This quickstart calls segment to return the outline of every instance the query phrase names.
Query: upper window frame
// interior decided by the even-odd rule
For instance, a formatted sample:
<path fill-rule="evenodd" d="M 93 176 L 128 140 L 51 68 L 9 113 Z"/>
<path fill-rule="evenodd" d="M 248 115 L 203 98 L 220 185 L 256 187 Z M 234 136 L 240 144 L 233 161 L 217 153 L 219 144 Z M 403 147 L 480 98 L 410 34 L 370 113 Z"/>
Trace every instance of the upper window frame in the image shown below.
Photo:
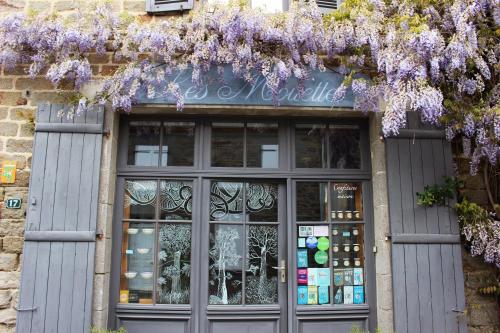
<path fill-rule="evenodd" d="M 291 175 L 300 175 L 324 177 L 341 176 L 368 179 L 371 175 L 371 163 L 368 119 L 364 117 L 334 118 L 303 117 L 299 118 L 295 117 L 230 116 L 187 115 L 183 116 L 173 115 L 121 115 L 118 144 L 117 169 L 118 174 L 126 176 L 139 175 L 149 172 L 155 175 L 178 175 L 182 174 L 213 175 L 221 174 L 226 175 L 233 174 L 255 176 L 287 177 Z M 225 122 L 278 123 L 279 163 L 278 168 L 240 167 L 217 167 L 211 166 L 211 122 L 221 123 Z M 129 125 L 133 121 L 190 122 L 195 122 L 194 155 L 194 161 L 193 166 L 136 166 L 127 164 L 129 139 L 128 135 Z M 311 168 L 296 168 L 295 163 L 296 159 L 295 130 L 296 124 L 316 124 L 355 125 L 359 126 L 360 136 L 360 169 Z M 330 153 L 327 145 L 327 160 Z"/>

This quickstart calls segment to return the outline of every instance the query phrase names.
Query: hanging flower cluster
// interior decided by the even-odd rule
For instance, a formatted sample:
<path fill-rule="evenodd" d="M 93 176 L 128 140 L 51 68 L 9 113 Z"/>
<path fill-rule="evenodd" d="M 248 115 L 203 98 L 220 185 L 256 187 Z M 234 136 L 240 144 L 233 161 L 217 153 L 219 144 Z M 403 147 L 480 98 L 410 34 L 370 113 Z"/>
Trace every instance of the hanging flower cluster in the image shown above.
<path fill-rule="evenodd" d="M 456 205 L 457 212 L 462 229 L 462 233 L 470 244 L 471 248 L 471 255 L 476 256 L 483 255 L 484 259 L 486 262 L 495 264 L 500 269 L 500 222 L 491 214 L 476 204 L 468 201 L 464 199 L 464 200 Z"/>
<path fill-rule="evenodd" d="M 385 135 L 393 135 L 406 125 L 406 111 L 419 111 L 424 122 L 444 126 L 449 139 L 461 134 L 471 155 L 471 171 L 475 172 L 480 161 L 484 159 L 495 165 L 500 157 L 500 86 L 498 82 L 500 69 L 500 0 L 424 0 L 416 1 L 346 0 L 338 10 L 325 17 L 321 15 L 314 1 L 296 1 L 286 13 L 267 15 L 237 3 L 213 8 L 201 8 L 184 17 L 145 23 L 114 13 L 109 4 L 99 5 L 93 10 L 69 18 L 50 14 L 34 15 L 15 14 L 0 21 L 0 66 L 7 70 L 21 63 L 30 64 L 29 73 L 33 78 L 47 68 L 46 75 L 56 86 L 64 82 L 73 82 L 77 91 L 94 78 L 88 58 L 91 53 L 113 52 L 115 60 L 124 64 L 114 75 L 104 80 L 100 93 L 93 99 L 80 98 L 76 112 L 82 112 L 91 105 L 111 102 L 112 108 L 130 112 L 139 92 L 145 92 L 148 97 L 160 95 L 175 97 L 178 110 L 183 108 L 183 93 L 173 81 L 172 73 L 191 66 L 193 83 L 202 84 L 206 73 L 215 66 L 221 73 L 224 66 L 231 65 L 234 76 L 251 83 L 257 74 L 262 75 L 277 104 L 279 89 L 293 79 L 300 93 L 313 70 L 324 70 L 324 63 L 334 63 L 337 71 L 346 74 L 346 79 L 333 96 L 332 104 L 344 98 L 351 88 L 355 98 L 354 108 L 365 112 L 383 110 L 383 130 Z"/>

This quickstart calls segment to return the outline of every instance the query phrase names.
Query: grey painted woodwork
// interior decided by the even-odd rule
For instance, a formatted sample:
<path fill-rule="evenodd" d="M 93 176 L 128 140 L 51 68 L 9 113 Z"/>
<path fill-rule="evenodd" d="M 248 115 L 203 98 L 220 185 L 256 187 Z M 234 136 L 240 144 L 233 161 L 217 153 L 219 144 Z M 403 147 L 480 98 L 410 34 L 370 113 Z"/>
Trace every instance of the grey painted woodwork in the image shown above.
<path fill-rule="evenodd" d="M 195 117 L 185 114 L 174 117 L 144 117 L 131 115 L 121 118 L 117 171 L 118 175 L 113 230 L 113 257 L 111 278 L 109 324 L 111 328 L 125 327 L 129 333 L 235 333 L 239 332 L 272 333 L 311 333 L 324 332 L 349 333 L 354 325 L 374 333 L 376 326 L 376 313 L 374 255 L 370 250 L 373 246 L 373 217 L 370 155 L 367 126 L 365 120 L 339 119 L 331 121 L 336 123 L 359 124 L 361 131 L 361 170 L 323 169 L 295 169 L 295 143 L 294 130 L 296 119 L 251 118 L 256 121 L 276 121 L 280 123 L 279 146 L 279 169 L 211 167 L 210 162 L 210 121 L 218 118 Z M 286 283 L 279 283 L 279 303 L 262 305 L 208 305 L 209 225 L 208 219 L 210 183 L 212 179 L 234 181 L 246 181 L 254 179 L 265 179 L 279 184 L 279 236 L 280 242 L 279 259 L 287 259 Z M 191 275 L 190 305 L 161 304 L 153 305 L 119 303 L 121 250 L 123 231 L 123 194 L 126 179 L 188 179 L 193 181 L 193 197 Z M 365 224 L 365 254 L 366 282 L 365 296 L 368 304 L 309 306 L 298 306 L 296 284 L 296 243 L 295 204 L 295 188 L 297 181 L 331 181 L 342 180 L 362 183 L 363 189 L 364 221 L 358 221 Z M 145 119 L 172 121 L 195 121 L 197 125 L 195 133 L 194 165 L 190 167 L 144 167 L 127 165 L 128 143 L 128 122 Z M 320 119 L 300 119 L 304 123 L 325 122 Z M 241 121 L 246 118 L 225 119 L 221 121 Z M 321 224 L 325 222 L 313 222 L 310 224 Z"/>
<path fill-rule="evenodd" d="M 392 249 L 392 257 L 394 316 L 395 331 L 399 333 L 413 332 L 418 333 L 467 333 L 466 317 L 461 313 L 465 308 L 463 272 L 462 268 L 460 239 L 457 220 L 452 209 L 447 207 L 421 207 L 416 202 L 416 193 L 424 191 L 424 185 L 441 183 L 445 175 L 452 175 L 451 145 L 442 137 L 442 132 L 422 127 L 415 118 L 410 118 L 409 129 L 404 130 L 403 135 L 386 139 L 387 174 L 389 193 L 389 207 Z"/>
<path fill-rule="evenodd" d="M 32 168 L 30 183 L 24 247 L 16 331 L 20 333 L 71 332 L 90 332 L 96 225 L 103 118 L 103 112 L 92 111 L 70 119 L 58 116 L 58 112 L 66 106 L 53 104 L 44 104 L 39 107 L 35 132 Z"/>

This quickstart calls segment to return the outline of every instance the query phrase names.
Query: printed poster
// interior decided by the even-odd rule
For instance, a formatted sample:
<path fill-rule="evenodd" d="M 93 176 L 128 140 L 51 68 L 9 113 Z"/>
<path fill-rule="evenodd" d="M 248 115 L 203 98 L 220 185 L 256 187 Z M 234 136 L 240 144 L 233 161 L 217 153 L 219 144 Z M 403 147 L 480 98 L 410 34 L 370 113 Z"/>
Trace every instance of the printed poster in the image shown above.
<path fill-rule="evenodd" d="M 299 268 L 308 267 L 308 261 L 307 250 L 303 249 L 299 249 L 298 251 L 297 249 L 297 265 Z"/>
<path fill-rule="evenodd" d="M 16 161 L 12 161 L 6 160 L 7 161 L 3 161 L 1 165 L 1 169 L 0 182 L 6 184 L 11 184 L 15 183 L 16 175 Z"/>
<path fill-rule="evenodd" d="M 312 305 L 318 304 L 318 293 L 317 289 L 319 289 L 315 286 L 309 286 L 307 287 L 308 293 L 308 299 L 307 304 Z"/>
<path fill-rule="evenodd" d="M 307 269 L 298 269 L 297 272 L 297 280 L 298 284 L 308 284 L 308 276 Z"/>
<path fill-rule="evenodd" d="M 331 281 L 330 268 L 318 268 L 317 271 L 317 285 L 320 286 L 330 286 Z"/>
<path fill-rule="evenodd" d="M 345 286 L 344 289 L 344 304 L 353 304 L 354 300 L 354 293 L 353 286 Z"/>
<path fill-rule="evenodd" d="M 354 285 L 363 285 L 364 281 L 363 276 L 363 268 L 354 268 L 353 271 L 353 275 Z"/>
<path fill-rule="evenodd" d="M 334 285 L 337 286 L 343 286 L 344 284 L 344 278 L 343 269 L 336 269 L 334 272 Z"/>
<path fill-rule="evenodd" d="M 300 248 L 304 248 L 306 247 L 306 243 L 305 238 L 298 238 L 298 245 L 296 245 Z"/>
<path fill-rule="evenodd" d="M 344 269 L 344 285 L 348 286 L 352 286 L 353 284 L 353 269 L 351 268 L 347 268 L 349 269 Z"/>
<path fill-rule="evenodd" d="M 328 236 L 329 234 L 328 226 L 326 225 L 323 225 L 319 226 L 314 226 L 313 231 L 314 236 L 318 237 L 321 236 Z"/>
<path fill-rule="evenodd" d="M 318 303 L 321 304 L 328 304 L 329 302 L 329 287 L 325 286 L 319 286 L 318 289 Z"/>
<path fill-rule="evenodd" d="M 317 277 L 318 268 L 308 268 L 307 271 L 307 279 L 308 277 L 307 284 L 310 286 L 317 286 L 318 284 L 318 275 Z"/>
<path fill-rule="evenodd" d="M 313 226 L 299 226 L 299 237 L 306 237 L 313 236 Z"/>
<path fill-rule="evenodd" d="M 356 304 L 363 304 L 364 302 L 364 290 L 363 286 L 354 286 L 353 289 L 354 296 L 353 297 L 353 303 Z"/>
<path fill-rule="evenodd" d="M 303 305 L 307 304 L 308 300 L 308 287 L 306 286 L 298 286 L 297 303 L 299 305 Z"/>

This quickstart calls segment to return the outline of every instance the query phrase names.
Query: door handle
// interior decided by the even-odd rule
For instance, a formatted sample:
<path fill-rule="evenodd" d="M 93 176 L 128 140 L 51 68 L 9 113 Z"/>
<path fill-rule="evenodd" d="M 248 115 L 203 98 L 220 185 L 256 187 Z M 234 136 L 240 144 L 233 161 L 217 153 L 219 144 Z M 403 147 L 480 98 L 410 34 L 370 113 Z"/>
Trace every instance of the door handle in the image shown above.
<path fill-rule="evenodd" d="M 282 265 L 280 266 L 272 266 L 273 269 L 279 270 L 280 277 L 280 281 L 283 283 L 287 282 L 286 281 L 286 260 L 281 260 L 280 264 Z"/>

